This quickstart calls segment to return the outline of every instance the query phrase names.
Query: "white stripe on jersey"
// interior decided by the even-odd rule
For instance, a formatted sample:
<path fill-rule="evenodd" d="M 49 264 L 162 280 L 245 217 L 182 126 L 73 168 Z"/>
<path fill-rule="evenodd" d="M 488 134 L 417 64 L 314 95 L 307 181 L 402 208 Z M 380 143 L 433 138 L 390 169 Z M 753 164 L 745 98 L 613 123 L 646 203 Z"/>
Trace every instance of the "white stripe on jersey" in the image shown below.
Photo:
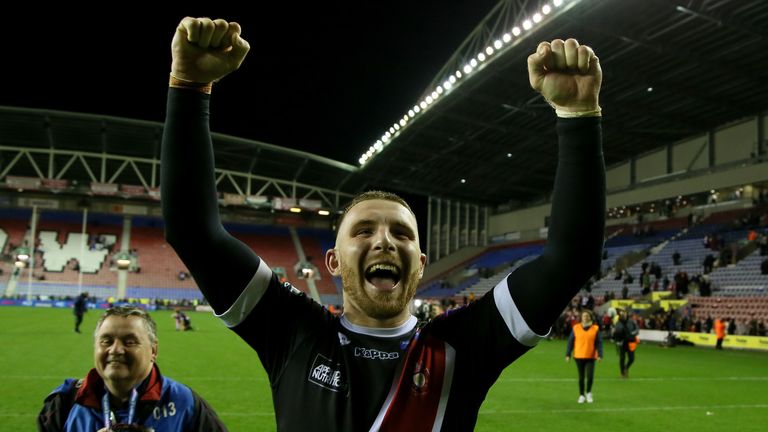
<path fill-rule="evenodd" d="M 507 282 L 507 276 L 494 288 L 493 293 L 496 307 L 514 338 L 522 344 L 531 347 L 535 346 L 539 340 L 543 339 L 547 335 L 539 335 L 532 331 L 525 321 L 511 296 Z"/>
<path fill-rule="evenodd" d="M 446 342 L 445 345 L 445 368 L 441 393 L 441 395 L 433 427 L 433 432 L 439 432 L 441 431 L 447 404 L 450 394 L 455 365 L 456 351 L 451 345 Z"/>
<path fill-rule="evenodd" d="M 221 314 L 215 314 L 227 327 L 232 328 L 243 322 L 257 304 L 266 291 L 272 278 L 273 273 L 264 260 L 261 260 L 256 272 L 251 280 L 231 307 L 225 312 Z"/>

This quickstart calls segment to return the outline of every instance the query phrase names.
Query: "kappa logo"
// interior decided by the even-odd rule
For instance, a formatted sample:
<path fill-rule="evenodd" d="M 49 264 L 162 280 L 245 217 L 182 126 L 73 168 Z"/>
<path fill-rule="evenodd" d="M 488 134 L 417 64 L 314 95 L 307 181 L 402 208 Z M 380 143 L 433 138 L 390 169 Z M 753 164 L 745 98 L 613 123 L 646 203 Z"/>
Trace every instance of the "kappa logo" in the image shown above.
<path fill-rule="evenodd" d="M 288 282 L 284 282 L 283 284 L 284 288 L 289 289 L 289 290 L 292 294 L 299 295 L 305 294 L 300 290 L 298 289 L 290 283 Z"/>
<path fill-rule="evenodd" d="M 378 359 L 385 360 L 393 360 L 399 358 L 399 352 L 386 352 L 374 349 L 369 349 L 365 348 L 355 347 L 354 352 L 355 357 L 361 357 L 374 360 Z"/>
<path fill-rule="evenodd" d="M 309 374 L 308 380 L 313 383 L 321 387 L 337 392 L 342 390 L 346 385 L 342 378 L 340 364 L 334 362 L 319 353 L 316 357 Z"/>

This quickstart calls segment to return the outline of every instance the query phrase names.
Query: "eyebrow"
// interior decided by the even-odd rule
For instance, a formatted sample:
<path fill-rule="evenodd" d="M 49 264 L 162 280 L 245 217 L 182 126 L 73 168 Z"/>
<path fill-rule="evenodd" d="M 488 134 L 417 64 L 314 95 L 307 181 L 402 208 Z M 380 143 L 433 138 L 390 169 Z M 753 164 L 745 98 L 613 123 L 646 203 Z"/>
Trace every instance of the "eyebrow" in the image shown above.
<path fill-rule="evenodd" d="M 110 337 L 111 338 L 119 338 L 121 339 L 130 338 L 141 339 L 138 335 L 134 333 L 130 333 L 119 336 L 115 336 L 115 334 L 111 333 L 103 333 L 98 336 L 98 338 Z"/>
<path fill-rule="evenodd" d="M 400 220 L 394 220 L 389 224 L 395 227 L 405 230 L 410 236 L 415 236 L 415 231 L 406 223 Z M 350 231 L 366 226 L 377 225 L 379 222 L 373 219 L 364 219 L 358 221 L 351 225 Z"/>

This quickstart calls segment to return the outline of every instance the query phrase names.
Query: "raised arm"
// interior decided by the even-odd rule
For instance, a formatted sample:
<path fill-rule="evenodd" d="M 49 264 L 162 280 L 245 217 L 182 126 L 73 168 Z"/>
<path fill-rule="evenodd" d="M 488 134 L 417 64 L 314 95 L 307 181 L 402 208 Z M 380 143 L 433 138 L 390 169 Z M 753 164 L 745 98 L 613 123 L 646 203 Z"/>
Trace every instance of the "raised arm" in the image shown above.
<path fill-rule="evenodd" d="M 209 126 L 209 108 L 211 85 L 239 67 L 249 50 L 249 44 L 240 37 L 241 28 L 237 23 L 205 18 L 187 18 L 180 22 L 172 41 L 172 62 L 166 121 L 162 140 L 161 190 L 166 239 L 189 269 L 207 300 L 218 313 L 222 313 L 229 308 L 254 275 L 260 261 L 256 254 L 225 231 L 220 221 L 214 171 L 214 158 Z"/>
<path fill-rule="evenodd" d="M 519 311 L 532 330 L 540 334 L 546 333 L 570 300 L 599 267 L 604 233 L 605 203 L 605 173 L 601 145 L 600 110 L 598 98 L 602 77 L 599 61 L 592 49 L 572 39 L 564 41 L 558 39 L 551 42 L 542 42 L 535 53 L 528 57 L 529 78 L 532 87 L 541 94 L 555 109 L 557 114 L 558 152 L 558 164 L 552 200 L 548 241 L 541 256 L 510 274 L 507 280 L 511 295 Z"/>

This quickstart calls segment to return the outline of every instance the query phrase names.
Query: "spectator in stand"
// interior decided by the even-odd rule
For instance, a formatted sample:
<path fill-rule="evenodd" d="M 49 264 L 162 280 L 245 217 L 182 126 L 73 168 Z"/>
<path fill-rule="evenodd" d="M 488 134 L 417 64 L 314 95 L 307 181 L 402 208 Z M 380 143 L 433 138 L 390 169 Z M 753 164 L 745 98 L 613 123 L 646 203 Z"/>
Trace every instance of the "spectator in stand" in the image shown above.
<path fill-rule="evenodd" d="M 712 292 L 711 287 L 711 281 L 709 275 L 703 275 L 699 280 L 699 294 L 703 297 L 710 297 Z"/>
<path fill-rule="evenodd" d="M 591 312 L 594 308 L 595 302 L 594 298 L 588 290 L 586 293 L 581 295 L 579 307 L 581 311 L 587 310 Z"/>
<path fill-rule="evenodd" d="M 648 295 L 651 291 L 651 277 L 650 273 L 647 268 L 643 273 L 641 277 L 641 283 L 642 289 L 641 294 L 644 295 Z"/>
<path fill-rule="evenodd" d="M 760 265 L 762 275 L 768 275 L 768 258 L 761 262 L 761 267 Z"/>
<path fill-rule="evenodd" d="M 699 333 L 702 331 L 703 325 L 703 324 L 700 318 L 696 316 L 695 315 L 695 320 L 693 326 L 693 331 Z"/>
<path fill-rule="evenodd" d="M 591 312 L 584 310 L 581 314 L 581 322 L 573 326 L 568 341 L 565 360 L 569 362 L 572 355 L 576 363 L 579 377 L 578 376 L 579 394 L 578 403 L 593 403 L 593 396 L 591 390 L 593 385 L 595 361 L 600 361 L 603 356 L 603 350 L 602 341 L 598 325 L 594 323 Z"/>
<path fill-rule="evenodd" d="M 760 236 L 758 240 L 758 243 L 760 251 L 760 256 L 764 256 L 768 255 L 768 234 L 764 233 L 760 234 Z"/>
<path fill-rule="evenodd" d="M 708 274 L 712 272 L 715 261 L 715 257 L 711 254 L 707 254 L 704 259 L 702 265 L 703 263 L 704 270 L 703 268 L 704 274 Z"/>
<path fill-rule="evenodd" d="M 677 266 L 681 265 L 681 254 L 677 251 L 675 251 L 672 255 L 673 265 Z"/>
<path fill-rule="evenodd" d="M 615 309 L 609 307 L 603 315 L 602 320 L 602 327 L 603 333 L 609 340 L 613 324 L 613 320 L 612 318 L 616 313 Z"/>

